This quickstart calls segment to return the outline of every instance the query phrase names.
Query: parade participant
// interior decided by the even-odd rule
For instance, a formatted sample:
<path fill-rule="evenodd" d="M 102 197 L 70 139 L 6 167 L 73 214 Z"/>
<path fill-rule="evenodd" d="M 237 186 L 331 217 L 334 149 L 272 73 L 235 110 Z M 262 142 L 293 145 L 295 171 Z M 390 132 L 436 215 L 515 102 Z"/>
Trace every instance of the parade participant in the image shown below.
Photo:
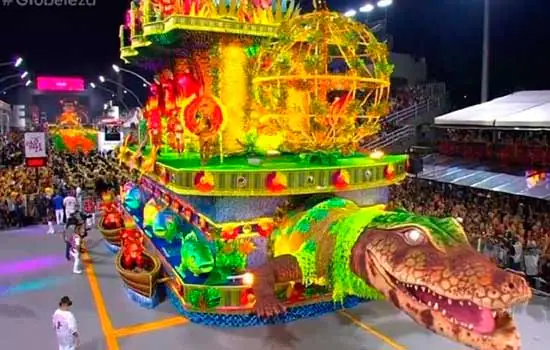
<path fill-rule="evenodd" d="M 80 213 L 76 213 L 69 217 L 63 233 L 63 237 L 65 242 L 65 256 L 67 260 L 73 259 L 73 273 L 78 274 L 82 274 L 81 265 L 81 254 L 82 242 L 83 238 L 87 235 L 84 225 L 84 221 L 81 217 Z M 74 230 L 72 234 L 69 234 L 69 228 L 74 225 Z"/>
<path fill-rule="evenodd" d="M 48 229 L 47 234 L 55 234 L 55 230 L 54 227 L 53 222 L 55 218 L 55 213 L 53 208 L 50 204 L 47 208 L 47 221 Z"/>
<path fill-rule="evenodd" d="M 76 212 L 77 200 L 74 196 L 72 191 L 63 199 L 63 204 L 65 208 L 65 219 L 68 220 L 72 215 L 72 214 Z"/>
<path fill-rule="evenodd" d="M 81 248 L 82 238 L 81 233 L 79 228 L 77 227 L 74 232 L 72 236 L 70 254 L 73 260 L 73 274 L 82 274 L 81 263 Z"/>
<path fill-rule="evenodd" d="M 59 308 L 54 313 L 52 319 L 58 342 L 59 350 L 75 350 L 80 346 L 80 342 L 77 324 L 76 320 L 73 314 L 70 310 L 72 303 L 71 299 L 67 296 L 64 296 L 59 303 Z"/>
<path fill-rule="evenodd" d="M 62 195 L 58 192 L 52 199 L 52 201 L 55 212 L 56 221 L 57 225 L 61 225 L 63 222 L 64 209 L 63 204 L 64 200 Z"/>

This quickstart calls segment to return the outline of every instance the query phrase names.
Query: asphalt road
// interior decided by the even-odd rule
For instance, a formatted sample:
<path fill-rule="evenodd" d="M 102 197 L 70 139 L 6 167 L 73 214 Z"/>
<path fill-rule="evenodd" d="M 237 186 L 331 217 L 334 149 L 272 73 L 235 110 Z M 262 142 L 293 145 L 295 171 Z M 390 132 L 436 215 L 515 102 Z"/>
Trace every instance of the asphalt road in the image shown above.
<path fill-rule="evenodd" d="M 179 316 L 167 301 L 154 310 L 140 308 L 126 297 L 113 265 L 113 255 L 107 252 L 98 232 L 92 231 L 89 238 L 90 254 L 85 275 L 72 275 L 72 264 L 64 259 L 64 244 L 60 236 L 47 236 L 45 226 L 35 226 L 11 231 L 0 231 L 0 349 L 37 350 L 57 349 L 55 335 L 51 325 L 51 316 L 61 296 L 68 295 L 74 300 L 73 310 L 79 325 L 82 341 L 81 350 L 150 350 L 154 349 L 189 350 L 271 350 L 299 349 L 334 350 L 387 349 L 391 350 L 414 349 L 463 349 L 459 345 L 431 333 L 410 321 L 406 316 L 385 302 L 370 302 L 353 309 L 310 320 L 303 320 L 281 326 L 245 329 L 214 329 L 191 324 Z M 524 350 L 547 350 L 550 343 L 550 303 L 548 299 L 536 298 L 529 304 L 514 310 L 522 332 Z"/>

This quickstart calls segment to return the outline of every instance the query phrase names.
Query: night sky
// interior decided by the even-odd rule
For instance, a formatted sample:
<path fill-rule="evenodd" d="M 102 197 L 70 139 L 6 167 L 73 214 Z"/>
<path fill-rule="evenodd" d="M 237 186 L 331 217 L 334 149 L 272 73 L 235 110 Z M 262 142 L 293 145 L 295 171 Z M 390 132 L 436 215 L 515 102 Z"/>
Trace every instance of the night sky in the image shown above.
<path fill-rule="evenodd" d="M 118 62 L 119 50 L 118 28 L 124 19 L 124 14 L 129 2 L 125 0 L 95 0 L 95 6 L 88 7 L 60 8 L 50 7 L 16 6 L 14 1 L 10 7 L 0 6 L 0 61 L 5 61 L 14 55 L 21 55 L 25 57 L 28 69 L 35 75 L 79 75 L 94 80 L 101 74 L 111 74 L 111 63 Z M 431 79 L 446 82 L 454 97 L 468 95 L 468 103 L 478 103 L 480 92 L 483 0 L 394 0 L 394 4 L 389 11 L 389 32 L 394 36 L 394 51 L 427 57 Z M 550 33 L 549 25 L 550 0 L 492 0 L 491 39 L 491 95 L 495 97 L 517 90 L 549 88 L 550 73 L 548 52 Z M 329 0 L 330 7 L 336 10 L 356 9 L 368 1 L 350 0 Z M 128 85 L 134 83 L 137 91 L 140 87 L 139 83 L 127 81 Z M 309 0 L 304 0 L 305 7 L 309 7 Z M 383 19 L 383 11 L 379 11 L 379 16 Z"/>

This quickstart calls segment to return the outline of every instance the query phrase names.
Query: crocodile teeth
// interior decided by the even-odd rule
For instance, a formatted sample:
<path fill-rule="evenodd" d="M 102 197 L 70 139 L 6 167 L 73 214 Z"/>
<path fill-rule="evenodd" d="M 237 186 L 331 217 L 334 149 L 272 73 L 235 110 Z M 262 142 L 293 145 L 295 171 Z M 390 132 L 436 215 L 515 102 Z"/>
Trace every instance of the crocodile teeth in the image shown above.
<path fill-rule="evenodd" d="M 495 312 L 494 310 L 492 313 L 493 318 L 496 318 L 497 314 L 496 310 Z"/>
<path fill-rule="evenodd" d="M 418 290 L 418 286 L 416 284 L 414 287 L 415 290 Z"/>
<path fill-rule="evenodd" d="M 432 305 L 431 301 L 428 301 L 427 304 L 430 308 Z"/>
<path fill-rule="evenodd" d="M 462 301 L 459 301 L 459 305 L 462 306 L 464 305 Z"/>
<path fill-rule="evenodd" d="M 437 311 L 439 309 L 439 305 L 436 301 L 436 303 L 434 303 L 433 309 Z"/>
<path fill-rule="evenodd" d="M 442 315 L 444 316 L 448 313 L 447 312 L 444 308 L 442 311 Z"/>
<path fill-rule="evenodd" d="M 473 324 L 469 324 L 468 327 L 469 330 L 473 330 L 474 327 Z"/>
<path fill-rule="evenodd" d="M 421 288 L 422 292 L 425 292 L 426 290 L 426 289 L 423 285 Z"/>
<path fill-rule="evenodd" d="M 451 305 L 452 305 L 452 300 L 451 299 L 447 299 L 448 304 Z"/>

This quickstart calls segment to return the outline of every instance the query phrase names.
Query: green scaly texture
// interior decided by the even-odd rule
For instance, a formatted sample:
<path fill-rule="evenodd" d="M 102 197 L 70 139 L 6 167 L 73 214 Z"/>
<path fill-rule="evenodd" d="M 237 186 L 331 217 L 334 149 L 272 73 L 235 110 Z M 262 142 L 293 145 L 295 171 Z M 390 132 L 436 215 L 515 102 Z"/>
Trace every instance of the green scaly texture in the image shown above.
<path fill-rule="evenodd" d="M 333 255 L 330 281 L 333 291 L 332 297 L 334 302 L 342 302 L 346 296 L 351 295 L 373 300 L 382 299 L 383 295 L 377 290 L 368 284 L 361 278 L 352 272 L 350 268 L 350 261 L 353 247 L 366 227 L 377 217 L 384 213 L 380 207 L 375 206 L 360 209 L 354 214 L 349 217 L 342 220 L 337 224 L 332 226 L 330 234 L 337 235 L 336 243 L 334 248 Z"/>
<path fill-rule="evenodd" d="M 454 218 L 441 218 L 417 215 L 404 210 L 400 209 L 391 212 L 387 212 L 373 219 L 369 226 L 374 228 L 387 229 L 405 225 L 416 225 L 425 228 L 430 237 L 431 242 L 437 247 L 441 249 L 452 246 L 468 244 L 468 240 L 461 225 Z"/>
<path fill-rule="evenodd" d="M 296 258 L 302 274 L 302 282 L 304 286 L 308 286 L 312 285 L 315 281 L 317 277 L 317 271 L 316 253 L 317 247 L 316 242 L 308 241 L 303 244 L 298 252 L 294 254 L 295 259 Z"/>
<path fill-rule="evenodd" d="M 312 224 L 323 220 L 327 218 L 331 209 L 343 208 L 347 206 L 355 206 L 354 202 L 339 198 L 332 198 L 316 205 L 305 213 L 295 224 L 295 225 L 286 230 L 286 233 L 299 232 L 305 235 L 308 234 Z M 292 255 L 297 259 L 302 275 L 302 283 L 306 286 L 313 284 L 319 276 L 317 274 L 317 244 L 313 241 L 305 241 L 298 251 Z"/>
<path fill-rule="evenodd" d="M 300 232 L 306 235 L 312 223 L 323 220 L 329 216 L 329 210 L 347 207 L 358 208 L 354 214 L 331 225 L 328 234 L 334 235 L 336 238 L 328 281 L 333 290 L 332 294 L 334 302 L 342 302 L 346 296 L 353 295 L 368 299 L 382 299 L 383 295 L 350 270 L 350 262 L 352 249 L 365 228 L 377 217 L 385 213 L 379 206 L 359 208 L 351 201 L 339 198 L 334 198 L 321 203 L 308 211 L 295 225 L 289 232 Z M 306 241 L 294 255 L 298 261 L 302 274 L 302 282 L 307 286 L 312 284 L 317 278 L 323 276 L 317 276 L 316 243 L 312 241 Z"/>

